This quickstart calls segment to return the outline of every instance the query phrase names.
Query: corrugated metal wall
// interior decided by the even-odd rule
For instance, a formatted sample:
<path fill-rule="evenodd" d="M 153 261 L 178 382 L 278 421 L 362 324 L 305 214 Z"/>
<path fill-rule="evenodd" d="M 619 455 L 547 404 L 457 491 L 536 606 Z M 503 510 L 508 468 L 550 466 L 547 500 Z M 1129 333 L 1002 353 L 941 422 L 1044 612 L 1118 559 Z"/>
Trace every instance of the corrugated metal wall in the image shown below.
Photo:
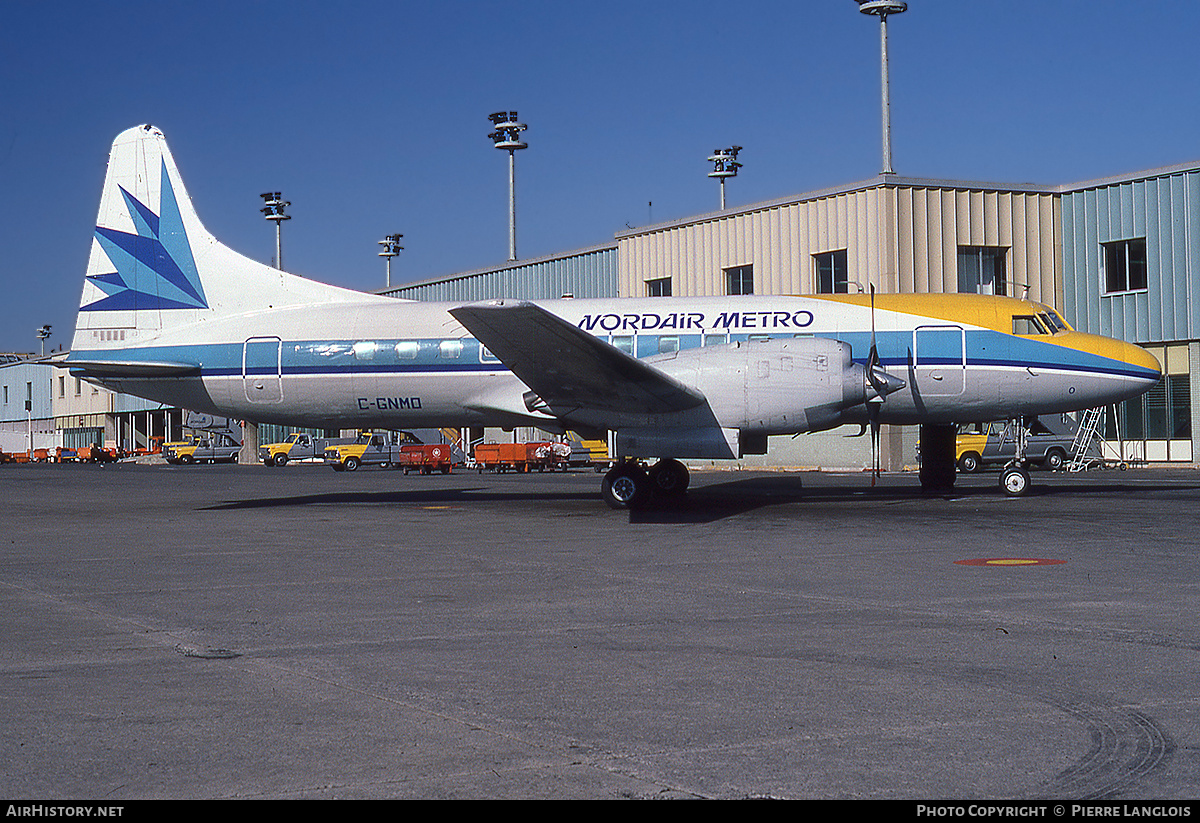
<path fill-rule="evenodd" d="M 956 292 L 958 288 L 957 256 L 959 246 L 999 246 L 1009 249 L 1006 268 L 1010 294 L 1061 303 L 1054 276 L 1062 235 L 1052 192 L 976 190 L 932 185 L 877 185 L 868 187 L 619 235 L 620 259 L 619 288 L 622 296 L 644 296 L 646 280 L 671 276 L 675 295 L 725 294 L 723 269 L 753 263 L 756 293 L 803 294 L 816 292 L 815 254 L 843 249 L 848 251 L 849 280 L 867 290 L 871 283 L 883 292 Z"/>
<path fill-rule="evenodd" d="M 1200 170 L 1194 169 L 1141 179 L 1121 181 L 1062 194 L 1061 203 L 1065 239 L 1063 251 L 1064 315 L 1077 329 L 1138 342 L 1196 339 L 1200 322 L 1193 296 L 1200 293 L 1200 246 L 1193 241 L 1196 220 L 1200 217 Z M 1106 295 L 1102 251 L 1103 243 L 1136 238 L 1146 238 L 1147 290 Z"/>
<path fill-rule="evenodd" d="M 576 251 L 559 257 L 549 257 L 517 262 L 493 269 L 480 270 L 396 288 L 382 293 L 394 297 L 427 301 L 461 301 L 466 302 L 496 298 L 551 299 L 570 294 L 577 298 L 605 298 L 617 296 L 617 246 L 613 244 Z"/>

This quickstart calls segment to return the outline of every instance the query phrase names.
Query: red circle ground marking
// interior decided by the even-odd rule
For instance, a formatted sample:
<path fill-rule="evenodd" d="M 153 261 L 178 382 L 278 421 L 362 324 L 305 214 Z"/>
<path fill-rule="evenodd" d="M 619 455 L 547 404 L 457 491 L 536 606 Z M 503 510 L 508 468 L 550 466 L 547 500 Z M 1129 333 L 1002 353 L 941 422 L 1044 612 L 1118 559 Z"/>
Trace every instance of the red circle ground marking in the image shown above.
<path fill-rule="evenodd" d="M 1041 565 L 1051 565 L 1064 564 L 1066 560 L 1037 558 L 979 558 L 954 561 L 956 564 L 978 566 L 1018 566 Z"/>

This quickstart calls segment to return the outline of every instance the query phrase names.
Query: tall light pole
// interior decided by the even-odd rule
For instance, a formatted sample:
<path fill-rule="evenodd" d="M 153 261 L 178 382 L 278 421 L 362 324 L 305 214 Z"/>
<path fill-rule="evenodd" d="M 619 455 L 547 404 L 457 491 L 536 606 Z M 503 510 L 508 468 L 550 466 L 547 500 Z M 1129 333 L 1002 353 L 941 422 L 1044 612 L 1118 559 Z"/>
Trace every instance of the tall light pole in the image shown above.
<path fill-rule="evenodd" d="M 37 330 L 37 335 L 40 341 L 41 347 L 41 355 L 44 356 L 45 352 L 44 350 L 45 342 L 51 335 L 51 325 L 48 324 L 43 326 Z"/>
<path fill-rule="evenodd" d="M 284 201 L 280 192 L 268 192 L 260 195 L 266 205 L 260 210 L 268 221 L 274 221 L 276 230 L 276 268 L 282 270 L 281 222 L 292 218 L 284 213 L 284 209 L 291 205 L 290 201 Z"/>
<path fill-rule="evenodd" d="M 520 132 L 527 129 L 526 125 L 518 122 L 518 114 L 515 110 L 490 113 L 489 118 L 496 128 L 488 136 L 493 139 L 495 148 L 508 151 L 509 159 L 509 261 L 516 261 L 515 174 L 515 151 L 527 148 L 527 144 L 520 140 Z"/>
<path fill-rule="evenodd" d="M 726 179 L 737 175 L 738 169 L 743 165 L 735 160 L 742 147 L 738 146 L 733 146 L 726 149 L 718 149 L 707 159 L 714 164 L 714 170 L 708 173 L 708 177 L 720 179 L 720 207 L 723 211 L 726 207 L 725 188 Z"/>
<path fill-rule="evenodd" d="M 403 236 L 402 234 L 387 235 L 383 240 L 377 242 L 384 248 L 377 255 L 386 258 L 386 287 L 390 288 L 392 284 L 392 273 L 391 268 L 392 258 L 398 255 L 405 248 L 398 243 Z"/>
<path fill-rule="evenodd" d="M 860 13 L 879 16 L 881 24 L 881 72 L 882 116 L 882 144 L 883 166 L 881 174 L 894 174 L 892 166 L 889 76 L 888 71 L 887 30 L 887 17 L 891 14 L 898 14 L 907 10 L 907 3 L 894 0 L 857 0 Z"/>

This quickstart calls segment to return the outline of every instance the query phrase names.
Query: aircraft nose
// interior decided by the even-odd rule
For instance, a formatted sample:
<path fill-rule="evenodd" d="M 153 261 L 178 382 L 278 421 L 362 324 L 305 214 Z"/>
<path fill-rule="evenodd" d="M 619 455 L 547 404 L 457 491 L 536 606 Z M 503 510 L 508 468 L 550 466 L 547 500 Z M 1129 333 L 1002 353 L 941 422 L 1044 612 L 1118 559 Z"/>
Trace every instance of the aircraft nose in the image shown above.
<path fill-rule="evenodd" d="M 1141 383 L 1147 388 L 1154 385 L 1162 378 L 1162 366 L 1154 355 L 1142 348 L 1133 344 L 1124 343 L 1121 359 L 1130 367 L 1132 379 Z"/>

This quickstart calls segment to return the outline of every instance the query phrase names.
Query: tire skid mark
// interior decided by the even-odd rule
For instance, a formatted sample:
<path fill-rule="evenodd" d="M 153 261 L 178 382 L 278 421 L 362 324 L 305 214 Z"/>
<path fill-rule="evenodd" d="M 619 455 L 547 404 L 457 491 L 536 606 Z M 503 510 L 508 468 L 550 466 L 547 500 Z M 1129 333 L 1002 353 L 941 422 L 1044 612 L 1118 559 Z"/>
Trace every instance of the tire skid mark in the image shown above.
<path fill-rule="evenodd" d="M 1092 800 L 1122 798 L 1134 792 L 1144 779 L 1169 762 L 1176 749 L 1176 744 L 1162 726 L 1147 714 L 1132 708 L 1061 704 L 1057 706 L 1086 725 L 1091 734 L 1091 746 L 1079 761 L 1063 771 L 1044 788 L 1045 796 Z"/>

